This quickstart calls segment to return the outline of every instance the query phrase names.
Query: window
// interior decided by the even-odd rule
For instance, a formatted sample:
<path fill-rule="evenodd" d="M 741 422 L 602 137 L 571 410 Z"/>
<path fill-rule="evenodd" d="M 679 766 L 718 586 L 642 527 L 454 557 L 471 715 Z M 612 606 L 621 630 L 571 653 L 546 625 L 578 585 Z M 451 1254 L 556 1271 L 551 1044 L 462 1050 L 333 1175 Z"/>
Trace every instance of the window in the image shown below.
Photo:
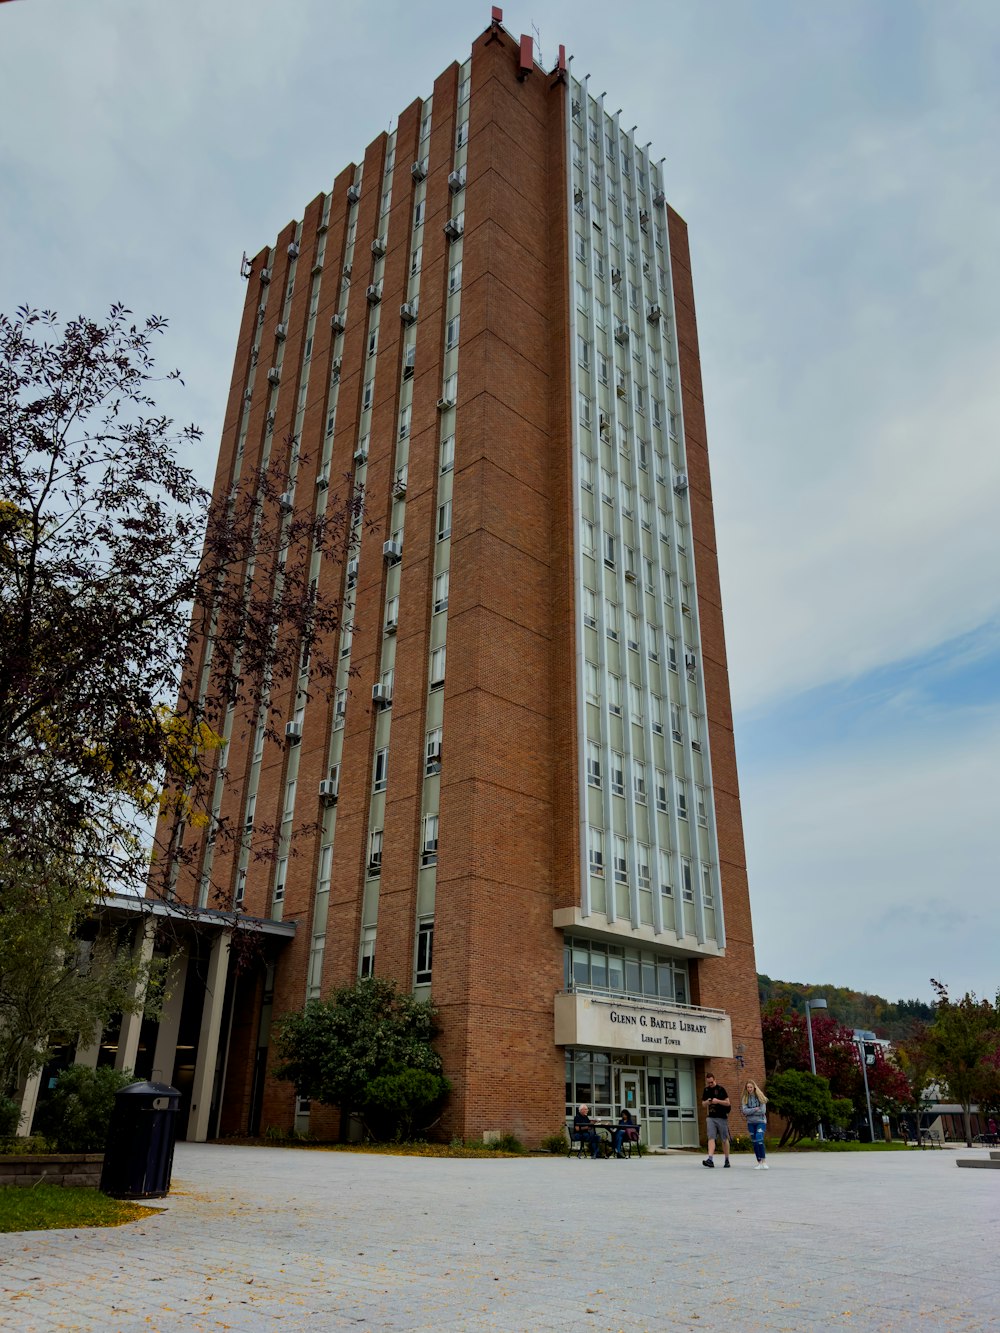
<path fill-rule="evenodd" d="M 600 678 L 599 667 L 588 660 L 585 664 L 585 692 L 586 702 L 597 706 L 600 701 Z"/>
<path fill-rule="evenodd" d="M 610 787 L 612 794 L 618 796 L 624 796 L 624 756 L 616 751 L 611 751 Z"/>
<path fill-rule="evenodd" d="M 278 857 L 276 864 L 273 898 L 274 903 L 281 902 L 284 898 L 287 875 L 288 861 L 288 856 Z"/>
<path fill-rule="evenodd" d="M 633 760 L 633 793 L 634 799 L 637 803 L 646 805 L 646 774 L 645 765 L 642 761 Z"/>
<path fill-rule="evenodd" d="M 659 627 L 654 624 L 646 623 L 646 642 L 647 654 L 650 660 L 654 662 L 659 662 L 658 637 L 658 631 Z"/>
<path fill-rule="evenodd" d="M 644 589 L 649 593 L 655 593 L 655 568 L 653 562 L 648 557 L 643 557 Z"/>
<path fill-rule="evenodd" d="M 600 301 L 595 301 L 595 322 L 597 329 L 607 332 L 609 311 L 607 304 Z"/>
<path fill-rule="evenodd" d="M 369 840 L 368 874 L 371 878 L 381 875 L 381 869 L 383 834 L 382 829 L 376 829 L 371 832 Z"/>
<path fill-rule="evenodd" d="M 452 264 L 449 270 L 449 279 L 448 288 L 449 294 L 454 294 L 460 290 L 462 283 L 462 261 L 459 260 Z"/>
<path fill-rule="evenodd" d="M 311 359 L 313 343 L 313 337 L 309 336 L 306 341 L 304 352 L 304 361 L 308 361 Z"/>
<path fill-rule="evenodd" d="M 607 356 L 599 352 L 597 356 L 598 378 L 602 384 L 607 385 L 609 380 L 609 362 Z"/>
<path fill-rule="evenodd" d="M 432 651 L 430 658 L 430 689 L 437 689 L 443 687 L 445 677 L 446 649 L 442 646 Z"/>
<path fill-rule="evenodd" d="M 411 255 L 410 272 L 410 276 L 415 276 L 420 272 L 422 260 L 422 246 L 418 245 L 413 251 Z"/>
<path fill-rule="evenodd" d="M 602 499 L 605 504 L 613 505 L 614 501 L 614 480 L 611 472 L 603 468 L 601 470 L 601 489 Z"/>
<path fill-rule="evenodd" d="M 588 829 L 588 858 L 589 872 L 593 877 L 604 878 L 604 835 L 602 830 L 592 828 Z"/>
<path fill-rule="evenodd" d="M 629 695 L 630 717 L 631 721 L 636 724 L 641 725 L 643 720 L 643 694 L 641 688 L 635 682 L 629 682 Z"/>
<path fill-rule="evenodd" d="M 627 846 L 626 839 L 616 834 L 614 840 L 614 863 L 613 867 L 615 883 L 628 884 Z"/>
<path fill-rule="evenodd" d="M 347 691 L 346 688 L 339 688 L 336 692 L 335 699 L 334 722 L 334 729 L 343 728 L 346 714 Z"/>
<path fill-rule="evenodd" d="M 694 899 L 690 861 L 686 859 L 682 859 L 681 865 L 682 875 L 682 894 L 684 902 L 693 903 Z"/>
<path fill-rule="evenodd" d="M 371 408 L 373 399 L 374 381 L 370 380 L 365 383 L 363 390 L 362 407 L 363 411 Z"/>
<path fill-rule="evenodd" d="M 607 637 L 611 640 L 617 642 L 619 637 L 618 620 L 618 607 L 616 603 L 612 602 L 605 602 L 605 620 Z"/>
<path fill-rule="evenodd" d="M 613 534 L 609 532 L 605 532 L 604 537 L 604 563 L 606 567 L 613 570 L 616 566 L 615 538 Z"/>
<path fill-rule="evenodd" d="M 651 407 L 652 421 L 654 426 L 658 427 L 662 427 L 662 416 L 663 412 L 662 403 L 655 397 L 651 399 Z"/>
<path fill-rule="evenodd" d="M 597 600 L 596 593 L 592 590 L 585 587 L 583 591 L 583 615 L 585 627 L 593 628 L 597 628 Z"/>
<path fill-rule="evenodd" d="M 425 205 L 424 201 L 420 200 L 415 205 L 413 222 L 414 228 L 423 225 Z"/>
<path fill-rule="evenodd" d="M 629 650 L 638 651 L 639 645 L 639 621 L 637 616 L 630 612 L 626 614 L 627 630 L 627 646 Z"/>
<path fill-rule="evenodd" d="M 707 798 L 706 790 L 702 787 L 698 786 L 696 789 L 696 815 L 699 826 L 703 827 L 707 827 L 708 822 L 707 815 Z"/>
<path fill-rule="evenodd" d="M 385 215 L 389 211 L 391 204 L 391 189 L 384 191 L 381 199 L 380 214 Z"/>
<path fill-rule="evenodd" d="M 467 76 L 460 81 L 458 89 L 458 104 L 462 105 L 469 99 L 470 93 L 470 78 Z"/>
<path fill-rule="evenodd" d="M 589 429 L 591 425 L 591 406 L 589 398 L 581 392 L 578 396 L 578 411 L 580 423 L 582 427 Z"/>
<path fill-rule="evenodd" d="M 438 814 L 429 814 L 424 817 L 423 826 L 423 837 L 421 857 L 421 863 L 424 867 L 437 864 L 438 850 L 439 818 Z"/>
<path fill-rule="evenodd" d="M 362 930 L 359 964 L 359 976 L 366 977 L 373 975 L 376 937 L 376 927 L 367 927 Z"/>
<path fill-rule="evenodd" d="M 398 625 L 399 609 L 399 597 L 395 596 L 386 600 L 385 619 L 384 624 L 386 628 L 394 628 Z"/>
<path fill-rule="evenodd" d="M 639 889 L 650 889 L 650 858 L 648 846 L 640 843 L 637 846 L 637 880 Z"/>
<path fill-rule="evenodd" d="M 453 434 L 448 436 L 441 442 L 440 451 L 440 472 L 443 474 L 452 470 L 454 463 L 454 457 L 455 437 Z"/>
<path fill-rule="evenodd" d="M 460 316 L 455 316 L 447 322 L 446 329 L 446 339 L 445 344 L 446 350 L 453 350 L 458 344 L 459 338 L 460 320 Z"/>
<path fill-rule="evenodd" d="M 599 744 L 593 741 L 587 741 L 587 782 L 589 786 L 600 788 L 602 784 L 601 773 L 601 756 Z"/>
<path fill-rule="evenodd" d="M 579 310 L 585 313 L 589 310 L 589 291 L 583 284 L 577 281 L 575 285 L 576 297 L 576 303 Z"/>
<path fill-rule="evenodd" d="M 580 468 L 581 484 L 584 490 L 593 493 L 594 463 L 586 454 L 581 454 L 580 459 Z"/>
<path fill-rule="evenodd" d="M 468 142 L 469 124 L 467 120 L 458 125 L 456 136 L 456 148 L 461 148 Z"/>
<path fill-rule="evenodd" d="M 714 899 L 713 880 L 711 867 L 707 865 L 702 865 L 702 883 L 703 905 L 707 908 L 714 908 Z"/>
<path fill-rule="evenodd" d="M 399 425 L 398 432 L 400 440 L 410 435 L 412 412 L 412 405 L 408 404 L 399 412 Z"/>
<path fill-rule="evenodd" d="M 415 984 L 422 985 L 431 983 L 432 967 L 433 937 L 434 924 L 433 918 L 425 918 L 418 921 L 416 949 Z"/>
<path fill-rule="evenodd" d="M 668 808 L 667 801 L 667 779 L 664 771 L 657 769 L 655 771 L 655 801 L 656 809 L 662 813 L 667 813 Z"/>
<path fill-rule="evenodd" d="M 636 383 L 634 386 L 634 408 L 637 413 L 644 414 L 645 408 L 645 387 Z"/>
<path fill-rule="evenodd" d="M 376 354 L 378 342 L 378 326 L 370 330 L 368 341 L 367 352 L 368 357 L 372 357 Z"/>
<path fill-rule="evenodd" d="M 589 369 L 591 349 L 590 344 L 584 337 L 578 335 L 577 341 L 578 363 L 586 369 Z"/>
<path fill-rule="evenodd" d="M 373 778 L 373 791 L 378 792 L 386 791 L 387 785 L 388 748 L 384 747 L 375 751 Z"/>
<path fill-rule="evenodd" d="M 646 531 L 651 531 L 652 507 L 649 498 L 644 495 L 640 495 L 640 521 L 642 529 Z"/>
<path fill-rule="evenodd" d="M 576 257 L 579 261 L 586 263 L 587 257 L 587 244 L 585 238 L 578 233 L 575 233 L 574 240 L 574 245 Z"/>
<path fill-rule="evenodd" d="M 677 808 L 678 818 L 686 820 L 688 816 L 686 781 L 679 779 L 676 782 L 676 788 Z"/>
<path fill-rule="evenodd" d="M 449 585 L 449 571 L 446 570 L 435 576 L 433 609 L 434 613 L 445 611 L 448 607 Z"/>
<path fill-rule="evenodd" d="M 441 768 L 442 738 L 442 728 L 434 728 L 426 733 L 425 758 L 425 775 L 433 775 L 439 773 Z"/>
<path fill-rule="evenodd" d="M 667 640 L 667 661 L 669 669 L 676 673 L 678 669 L 677 660 L 677 654 L 676 641 L 668 635 Z"/>
<path fill-rule="evenodd" d="M 612 715 L 621 716 L 622 710 L 622 690 L 620 677 L 610 674 L 608 677 L 608 703 L 609 711 Z"/>
<path fill-rule="evenodd" d="M 452 515 L 452 502 L 449 500 L 439 507 L 438 514 L 437 537 L 438 541 L 442 541 L 450 537 L 451 533 Z"/>
<path fill-rule="evenodd" d="M 672 897 L 671 877 L 669 852 L 661 848 L 658 853 L 658 874 L 661 894 L 665 897 Z"/>
<path fill-rule="evenodd" d="M 681 715 L 679 705 L 671 700 L 670 707 L 671 735 L 674 742 L 680 742 L 682 738 L 681 729 Z"/>
<path fill-rule="evenodd" d="M 663 735 L 663 725 L 662 702 L 657 694 L 651 693 L 650 698 L 651 730 L 658 735 Z"/>

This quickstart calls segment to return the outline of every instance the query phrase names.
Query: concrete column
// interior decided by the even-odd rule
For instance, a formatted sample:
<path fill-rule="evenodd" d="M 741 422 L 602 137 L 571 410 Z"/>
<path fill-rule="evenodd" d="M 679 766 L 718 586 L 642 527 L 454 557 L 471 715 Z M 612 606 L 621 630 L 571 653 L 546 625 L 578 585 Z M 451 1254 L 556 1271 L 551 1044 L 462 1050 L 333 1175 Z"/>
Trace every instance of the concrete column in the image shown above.
<path fill-rule="evenodd" d="M 209 960 L 204 1002 L 192 1090 L 187 1136 L 188 1141 L 205 1142 L 208 1133 L 213 1089 L 218 1059 L 219 1041 L 228 974 L 231 942 L 231 930 L 224 930 L 214 939 Z"/>
<path fill-rule="evenodd" d="M 21 1098 L 21 1116 L 19 1121 L 17 1133 L 21 1135 L 28 1135 L 36 1108 L 42 1073 L 41 1067 L 27 1079 Z"/>
<path fill-rule="evenodd" d="M 137 1055 L 143 1015 L 142 1009 L 146 990 L 146 979 L 143 975 L 138 982 L 135 993 L 138 1006 L 135 1012 L 123 1015 L 114 1067 L 117 1071 L 134 1069 Z M 154 921 L 150 916 L 143 919 L 136 927 L 136 936 L 133 947 L 133 957 L 142 968 L 147 967 L 152 957 L 154 942 Z"/>
<path fill-rule="evenodd" d="M 152 1080 L 170 1084 L 172 1079 L 176 1058 L 176 1050 L 181 1018 L 189 958 L 189 951 L 186 945 L 176 949 L 170 956 L 165 984 L 163 1008 L 158 1028 L 153 1063 Z"/>
<path fill-rule="evenodd" d="M 90 1040 L 86 1041 L 81 1037 L 78 1043 L 74 1057 L 74 1064 L 96 1070 L 99 1055 L 101 1038 L 103 1030 L 98 1026 L 92 1034 Z"/>

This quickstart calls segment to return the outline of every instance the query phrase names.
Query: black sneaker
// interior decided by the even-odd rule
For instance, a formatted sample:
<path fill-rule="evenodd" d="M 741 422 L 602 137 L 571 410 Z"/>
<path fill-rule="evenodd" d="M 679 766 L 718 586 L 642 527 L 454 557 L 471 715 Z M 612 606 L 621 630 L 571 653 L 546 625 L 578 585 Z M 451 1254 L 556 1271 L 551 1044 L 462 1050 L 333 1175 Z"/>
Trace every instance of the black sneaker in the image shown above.
<path fill-rule="evenodd" d="M 729 1168 L 731 1164 L 729 1159 L 727 1158 L 724 1162 L 724 1166 L 725 1168 Z"/>
<path fill-rule="evenodd" d="M 703 1160 L 702 1165 L 710 1168 L 714 1168 L 715 1164 L 713 1159 L 710 1157 Z"/>

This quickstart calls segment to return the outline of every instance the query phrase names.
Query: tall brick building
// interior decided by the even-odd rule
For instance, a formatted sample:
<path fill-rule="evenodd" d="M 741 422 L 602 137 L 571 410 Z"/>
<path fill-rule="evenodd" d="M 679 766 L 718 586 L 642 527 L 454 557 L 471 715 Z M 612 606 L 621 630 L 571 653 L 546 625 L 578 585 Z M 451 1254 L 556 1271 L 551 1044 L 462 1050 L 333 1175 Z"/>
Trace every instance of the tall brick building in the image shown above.
<path fill-rule="evenodd" d="M 246 827 L 242 850 L 227 860 L 205 842 L 179 893 L 206 907 L 210 881 L 227 885 L 237 906 L 291 934 L 264 975 L 233 975 L 215 1023 L 214 1101 L 196 1123 L 210 1134 L 292 1123 L 329 1133 L 333 1113 L 296 1104 L 290 1088 L 267 1077 L 270 1019 L 371 971 L 435 1000 L 451 1095 L 445 1129 L 468 1136 L 507 1129 L 535 1142 L 584 1099 L 602 1113 L 634 1105 L 652 1145 L 695 1145 L 702 1062 L 711 1058 L 723 1081 L 762 1073 L 757 991 L 721 609 L 687 227 L 665 201 L 662 168 L 561 60 L 547 73 L 497 17 L 462 64 L 451 64 L 419 99 L 252 261 L 215 486 L 223 494 L 247 470 L 295 448 L 286 508 L 321 513 L 345 485 L 363 486 L 367 516 L 350 559 L 316 562 L 315 577 L 349 604 L 336 691 L 308 693 L 305 675 L 276 700 L 287 722 L 284 748 L 233 735 L 216 809 Z M 254 821 L 281 828 L 276 858 L 255 858 Z M 289 830 L 306 822 L 316 833 L 289 857 Z M 219 936 L 212 955 L 217 984 L 227 972 Z"/>

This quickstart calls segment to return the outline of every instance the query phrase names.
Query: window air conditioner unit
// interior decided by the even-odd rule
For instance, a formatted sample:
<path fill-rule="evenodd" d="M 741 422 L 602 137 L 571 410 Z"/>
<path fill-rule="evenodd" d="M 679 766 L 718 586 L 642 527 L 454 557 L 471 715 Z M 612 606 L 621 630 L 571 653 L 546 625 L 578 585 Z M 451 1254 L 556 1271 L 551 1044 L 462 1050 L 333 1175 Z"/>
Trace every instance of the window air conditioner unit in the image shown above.
<path fill-rule="evenodd" d="M 632 583 L 636 583 L 636 574 L 634 570 L 630 569 L 626 569 L 624 574 L 625 580 Z"/>
<path fill-rule="evenodd" d="M 611 281 L 613 286 L 617 288 L 620 284 L 622 279 L 622 274 L 620 268 L 614 267 L 611 270 Z"/>
<path fill-rule="evenodd" d="M 450 172 L 448 178 L 448 185 L 449 189 L 452 194 L 457 194 L 464 188 L 465 184 L 464 174 L 461 170 Z"/>
<path fill-rule="evenodd" d="M 271 272 L 269 268 L 266 267 L 261 269 L 260 276 L 260 280 L 263 285 L 265 285 L 269 283 L 271 279 Z"/>
<path fill-rule="evenodd" d="M 385 621 L 384 630 L 386 634 L 396 634 L 398 627 L 398 616 L 392 615 Z"/>
<path fill-rule="evenodd" d="M 661 189 L 653 195 L 653 203 L 660 207 L 664 206 L 666 202 L 666 198 L 664 193 Z"/>
<path fill-rule="evenodd" d="M 648 312 L 647 318 L 650 323 L 657 323 L 661 318 L 662 313 L 661 308 L 656 302 L 650 305 Z"/>
<path fill-rule="evenodd" d="M 275 333 L 275 339 L 282 342 L 287 336 L 287 327 L 285 323 L 280 323 L 276 326 Z"/>
<path fill-rule="evenodd" d="M 701 752 L 702 747 L 700 741 L 694 738 L 691 742 L 691 747 L 693 751 Z"/>
<path fill-rule="evenodd" d="M 582 205 L 584 197 L 583 190 L 578 187 L 574 189 L 574 204 L 578 206 Z"/>
<path fill-rule="evenodd" d="M 262 301 L 258 307 L 258 317 L 261 321 L 265 317 L 266 311 L 266 302 Z"/>
<path fill-rule="evenodd" d="M 420 182 L 426 179 L 427 173 L 427 160 L 423 159 L 413 163 L 411 167 L 411 176 L 415 181 Z"/>
<path fill-rule="evenodd" d="M 368 454 L 367 449 L 363 447 L 360 447 L 354 451 L 354 462 L 359 465 L 363 465 L 367 462 Z"/>
<path fill-rule="evenodd" d="M 628 342 L 629 336 L 629 331 L 627 326 L 623 324 L 617 324 L 615 328 L 615 340 L 620 344 L 624 344 Z"/>
<path fill-rule="evenodd" d="M 640 210 L 639 219 L 640 228 L 645 231 L 647 229 L 649 221 L 649 216 L 648 212 L 644 210 Z"/>
<path fill-rule="evenodd" d="M 343 312 L 337 312 L 331 316 L 331 329 L 335 334 L 343 332 L 346 326 L 345 318 Z"/>
<path fill-rule="evenodd" d="M 275 423 L 275 413 L 272 411 L 267 412 L 266 425 L 268 433 L 272 433 Z"/>
<path fill-rule="evenodd" d="M 247 404 L 252 400 L 252 387 L 248 386 L 244 393 L 244 400 Z"/>
<path fill-rule="evenodd" d="M 449 219 L 443 229 L 446 236 L 451 240 L 457 240 L 463 235 L 464 229 L 464 222 L 459 219 Z"/>
<path fill-rule="evenodd" d="M 624 399 L 627 397 L 627 392 L 625 384 L 619 381 L 616 385 L 616 393 L 619 398 Z"/>
<path fill-rule="evenodd" d="M 267 382 L 273 386 L 277 386 L 280 382 L 280 372 L 276 367 L 272 367 L 268 372 L 267 377 Z"/>
<path fill-rule="evenodd" d="M 392 564 L 396 563 L 401 559 L 402 549 L 402 542 L 398 540 L 390 540 L 385 542 L 383 546 L 383 558 Z"/>
<path fill-rule="evenodd" d="M 289 259 L 298 259 L 300 252 L 299 244 L 295 241 L 293 241 L 288 245 L 287 252 Z"/>
<path fill-rule="evenodd" d="M 347 568 L 347 577 L 349 582 L 353 582 L 357 579 L 359 567 L 359 561 L 357 557 L 353 557 L 348 561 Z"/>
<path fill-rule="evenodd" d="M 327 472 L 323 471 L 318 474 L 315 483 L 318 490 L 326 490 L 329 485 L 329 477 Z"/>
<path fill-rule="evenodd" d="M 339 382 L 341 374 L 342 364 L 342 358 L 335 358 L 332 364 L 331 371 L 331 377 L 334 382 Z"/>
<path fill-rule="evenodd" d="M 372 702 L 381 706 L 386 706 L 391 703 L 392 699 L 391 689 L 383 683 L 377 683 L 372 688 Z"/>
<path fill-rule="evenodd" d="M 572 114 L 574 117 L 579 116 L 581 109 L 581 103 L 577 100 L 572 101 Z"/>
<path fill-rule="evenodd" d="M 374 239 L 371 244 L 371 252 L 375 258 L 382 258 L 386 252 L 386 239 L 383 235 Z"/>
<path fill-rule="evenodd" d="M 440 764 L 442 755 L 442 749 L 441 745 L 436 745 L 428 749 L 426 757 L 428 763 Z"/>
<path fill-rule="evenodd" d="M 358 184 L 352 184 L 347 191 L 347 199 L 350 204 L 355 204 L 360 200 L 361 188 Z"/>
<path fill-rule="evenodd" d="M 400 317 L 403 323 L 410 325 L 414 323 L 417 317 L 417 308 L 415 303 L 411 302 L 406 302 L 401 305 L 400 310 Z"/>
<path fill-rule="evenodd" d="M 321 221 L 317 228 L 317 234 L 322 235 L 326 234 L 328 230 L 328 223 Z"/>
<path fill-rule="evenodd" d="M 679 473 L 674 476 L 673 487 L 674 491 L 679 495 L 684 493 L 688 488 L 688 478 L 686 474 Z"/>
<path fill-rule="evenodd" d="M 297 721 L 291 721 L 286 723 L 285 730 L 285 739 L 291 743 L 298 743 L 301 739 L 303 730 L 302 723 Z"/>
<path fill-rule="evenodd" d="M 379 303 L 381 299 L 381 289 L 379 284 L 370 284 L 366 290 L 366 297 L 369 304 L 374 305 Z"/>
<path fill-rule="evenodd" d="M 343 265 L 342 274 L 345 279 L 350 279 L 353 269 L 352 263 L 348 262 Z"/>
<path fill-rule="evenodd" d="M 279 497 L 279 507 L 282 512 L 288 513 L 293 511 L 294 507 L 294 500 L 292 491 L 285 491 Z"/>
<path fill-rule="evenodd" d="M 685 664 L 688 670 L 694 670 L 697 664 L 696 654 L 690 650 L 685 650 Z"/>
<path fill-rule="evenodd" d="M 321 261 L 317 261 L 313 266 L 310 273 L 315 277 L 323 273 L 323 265 Z"/>
<path fill-rule="evenodd" d="M 439 411 L 443 411 L 451 409 L 455 407 L 455 403 L 454 399 L 443 396 L 437 401 L 436 407 Z"/>
<path fill-rule="evenodd" d="M 338 783 L 336 779 L 324 779 L 319 782 L 318 787 L 318 794 L 321 800 L 328 804 L 336 804 L 338 796 Z"/>

